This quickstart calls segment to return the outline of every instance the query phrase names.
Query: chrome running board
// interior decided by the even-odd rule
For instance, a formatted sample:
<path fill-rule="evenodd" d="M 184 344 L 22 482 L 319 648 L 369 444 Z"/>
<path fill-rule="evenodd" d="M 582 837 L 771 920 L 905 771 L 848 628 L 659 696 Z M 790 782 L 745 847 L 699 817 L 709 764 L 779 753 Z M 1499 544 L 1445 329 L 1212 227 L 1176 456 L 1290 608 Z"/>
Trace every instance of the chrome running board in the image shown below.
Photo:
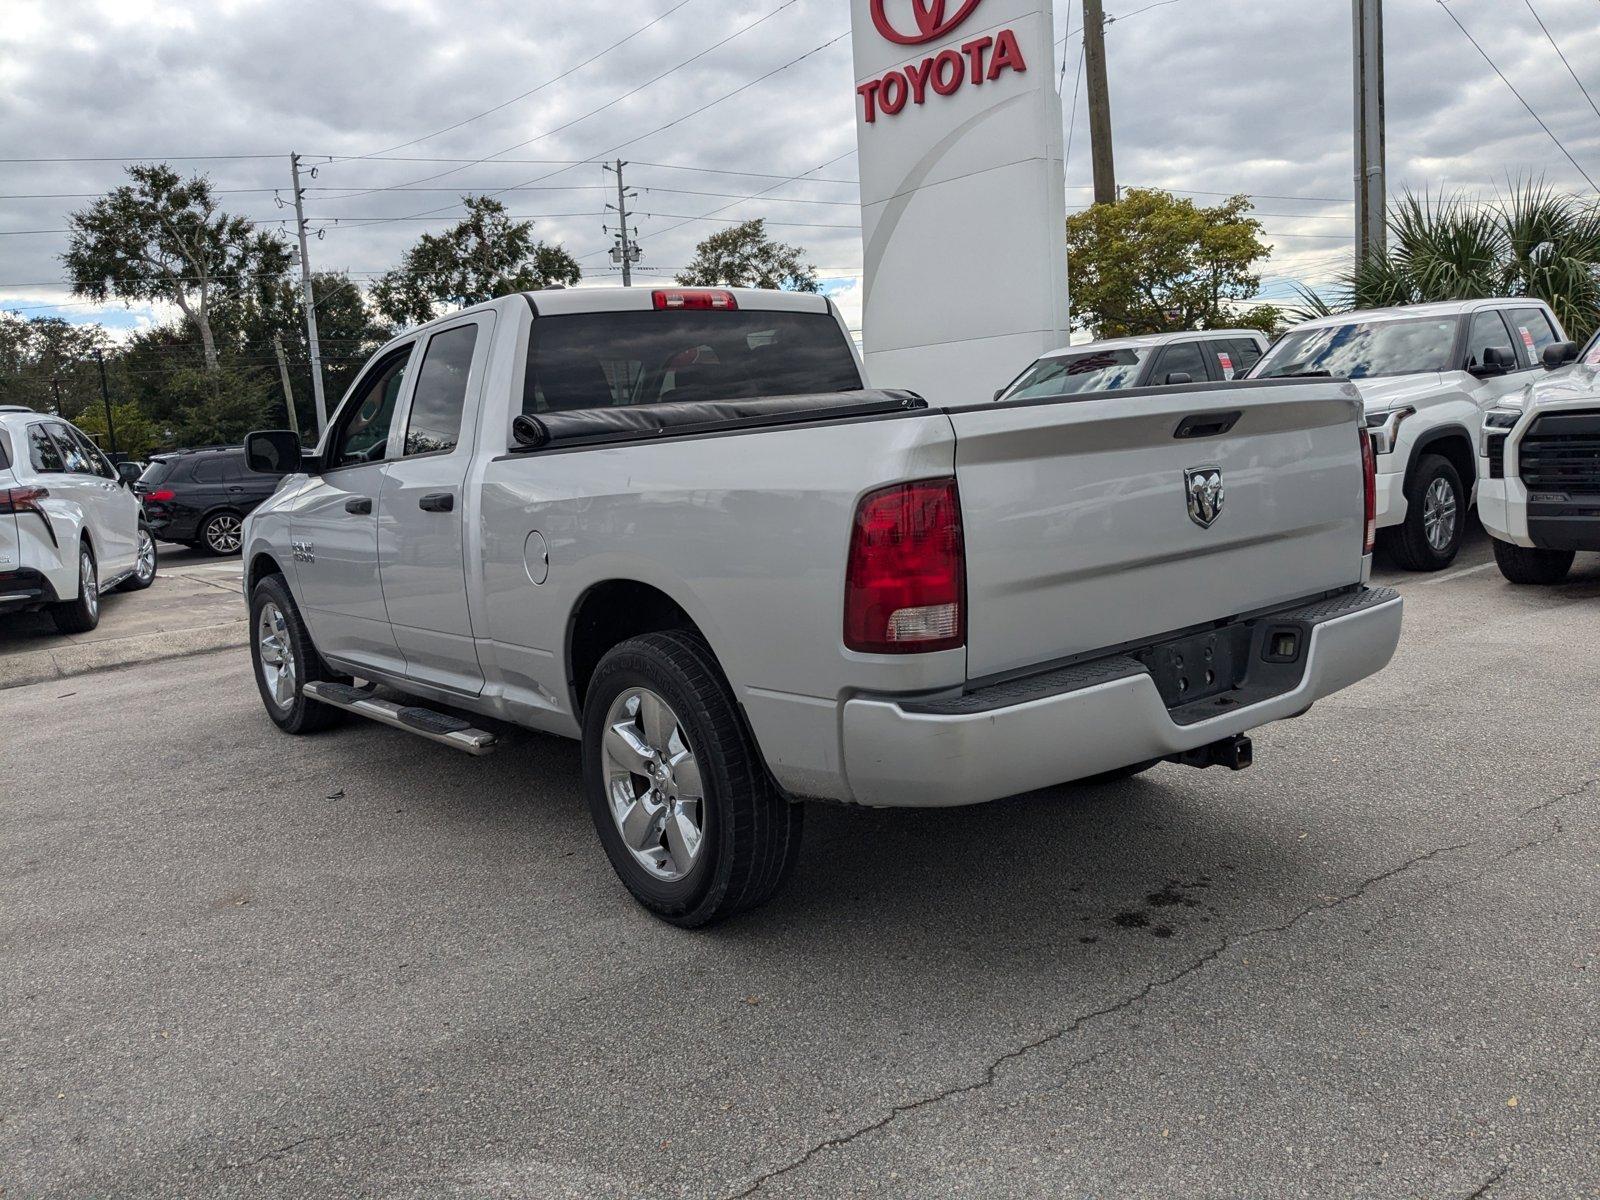
<path fill-rule="evenodd" d="M 498 740 L 491 732 L 475 728 L 461 718 L 424 707 L 403 705 L 376 697 L 374 687 L 356 687 L 339 683 L 314 681 L 304 685 L 303 691 L 306 697 L 473 755 L 485 755 L 497 748 Z"/>

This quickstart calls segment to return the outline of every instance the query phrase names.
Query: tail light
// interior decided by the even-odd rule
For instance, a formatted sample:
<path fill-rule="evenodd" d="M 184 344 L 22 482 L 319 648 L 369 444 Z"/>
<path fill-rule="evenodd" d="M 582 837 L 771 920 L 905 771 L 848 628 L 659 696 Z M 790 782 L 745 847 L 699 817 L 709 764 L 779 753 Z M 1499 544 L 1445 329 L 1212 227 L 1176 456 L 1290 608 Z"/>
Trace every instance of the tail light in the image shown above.
<path fill-rule="evenodd" d="M 0 513 L 9 513 L 34 512 L 45 515 L 38 502 L 49 497 L 48 489 L 41 487 L 24 487 L 18 488 L 0 489 Z"/>
<path fill-rule="evenodd" d="M 177 495 L 170 489 L 158 489 L 142 494 L 142 500 L 146 502 L 162 503 L 174 501 Z"/>
<path fill-rule="evenodd" d="M 1377 525 L 1376 506 L 1377 497 L 1375 453 L 1370 434 L 1364 427 L 1358 430 L 1361 450 L 1364 488 L 1364 554 L 1372 553 L 1375 546 Z"/>
<path fill-rule="evenodd" d="M 737 310 L 737 304 L 733 294 L 725 290 L 703 289 L 669 289 L 652 291 L 653 306 L 657 310 Z"/>
<path fill-rule="evenodd" d="M 954 477 L 895 485 L 865 495 L 858 506 L 850 545 L 845 588 L 844 643 L 850 650 L 881 653 L 915 653 L 955 648 L 964 644 L 964 557 L 958 493 Z"/>

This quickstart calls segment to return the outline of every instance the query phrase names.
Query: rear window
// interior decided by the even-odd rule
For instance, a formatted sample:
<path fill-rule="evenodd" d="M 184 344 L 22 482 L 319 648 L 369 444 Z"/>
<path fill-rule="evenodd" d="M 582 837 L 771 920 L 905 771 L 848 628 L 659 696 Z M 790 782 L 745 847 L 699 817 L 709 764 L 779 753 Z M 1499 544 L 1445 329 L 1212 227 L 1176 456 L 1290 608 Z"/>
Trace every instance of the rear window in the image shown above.
<path fill-rule="evenodd" d="M 1452 356 L 1458 322 L 1452 317 L 1359 322 L 1289 331 L 1281 337 L 1250 377 L 1269 378 L 1321 373 L 1350 379 L 1452 370 Z"/>
<path fill-rule="evenodd" d="M 863 387 L 854 356 L 836 320 L 828 313 L 693 311 L 607 313 L 537 317 L 534 321 L 525 373 L 523 412 L 535 413 L 684 401 L 715 401 L 854 390 Z"/>
<path fill-rule="evenodd" d="M 165 481 L 171 473 L 173 468 L 173 460 L 153 460 L 145 468 L 138 481 L 141 486 L 153 487 Z"/>
<path fill-rule="evenodd" d="M 1116 348 L 1040 359 L 1027 369 L 1000 398 L 1005 400 L 1043 398 L 1132 387 L 1151 351 Z"/>

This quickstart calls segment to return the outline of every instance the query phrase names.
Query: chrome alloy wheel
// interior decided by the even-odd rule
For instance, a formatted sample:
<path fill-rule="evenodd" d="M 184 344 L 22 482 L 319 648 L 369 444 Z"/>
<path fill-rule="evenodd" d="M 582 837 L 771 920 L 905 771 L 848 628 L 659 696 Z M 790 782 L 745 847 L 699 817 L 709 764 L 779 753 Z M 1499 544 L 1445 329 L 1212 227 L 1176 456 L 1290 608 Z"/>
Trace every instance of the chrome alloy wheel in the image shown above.
<path fill-rule="evenodd" d="M 136 579 L 143 585 L 153 580 L 156 569 L 156 550 L 154 538 L 148 530 L 140 528 L 138 538 L 138 551 L 135 569 Z"/>
<path fill-rule="evenodd" d="M 704 848 L 705 808 L 700 768 L 676 714 L 660 696 L 643 687 L 626 689 L 613 701 L 607 713 L 602 750 L 602 767 L 609 811 L 624 843 L 637 862 L 654 877 L 669 882 L 681 879 L 691 871 Z"/>
<path fill-rule="evenodd" d="M 92 615 L 98 614 L 100 604 L 97 574 L 93 556 L 85 546 L 80 551 L 80 588 L 88 612 Z"/>
<path fill-rule="evenodd" d="M 256 634 L 258 657 L 264 681 L 275 705 L 282 710 L 293 706 L 296 692 L 297 664 L 285 617 L 278 605 L 269 601 L 262 608 L 258 617 Z"/>
<path fill-rule="evenodd" d="M 1437 552 L 1444 552 L 1453 541 L 1457 522 L 1457 502 L 1455 494 L 1448 481 L 1443 478 L 1435 478 L 1429 485 L 1424 496 L 1423 520 L 1424 532 L 1430 546 Z"/>
<path fill-rule="evenodd" d="M 242 529 L 240 519 L 232 514 L 224 513 L 211 519 L 207 524 L 205 530 L 205 538 L 210 549 L 219 554 L 238 553 L 242 540 Z"/>

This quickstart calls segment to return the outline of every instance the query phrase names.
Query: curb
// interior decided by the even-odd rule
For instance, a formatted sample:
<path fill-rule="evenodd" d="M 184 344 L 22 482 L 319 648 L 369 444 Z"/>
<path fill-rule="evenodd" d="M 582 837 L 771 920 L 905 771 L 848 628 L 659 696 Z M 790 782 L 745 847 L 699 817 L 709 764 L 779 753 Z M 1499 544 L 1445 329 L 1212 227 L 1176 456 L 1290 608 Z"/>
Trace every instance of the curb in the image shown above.
<path fill-rule="evenodd" d="M 249 621 L 239 620 L 201 628 L 82 643 L 49 650 L 32 651 L 0 658 L 0 690 L 146 663 L 178 658 L 247 645 Z"/>

